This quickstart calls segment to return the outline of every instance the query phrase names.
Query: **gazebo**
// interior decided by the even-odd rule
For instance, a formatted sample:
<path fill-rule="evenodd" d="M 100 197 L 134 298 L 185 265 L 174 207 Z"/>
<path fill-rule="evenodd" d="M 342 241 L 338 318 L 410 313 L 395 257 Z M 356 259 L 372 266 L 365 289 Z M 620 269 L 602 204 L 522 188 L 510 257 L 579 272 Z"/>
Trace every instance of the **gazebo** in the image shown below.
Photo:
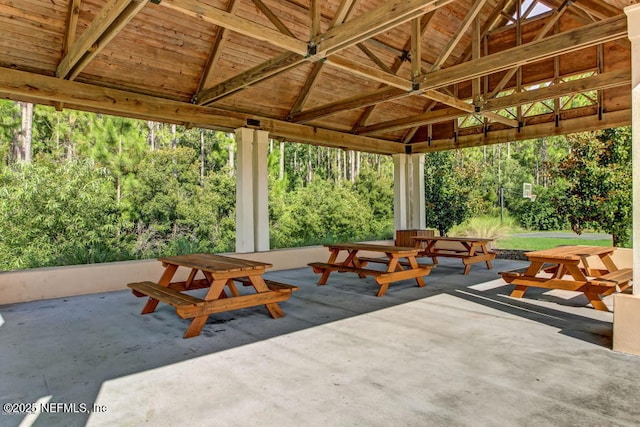
<path fill-rule="evenodd" d="M 0 0 L 0 94 L 3 98 L 48 105 L 235 132 L 238 144 L 237 227 L 237 252 L 269 251 L 266 189 L 266 150 L 269 137 L 311 144 L 390 155 L 394 158 L 395 187 L 394 219 L 396 229 L 424 227 L 423 158 L 426 152 L 528 139 L 634 124 L 634 187 L 640 186 L 640 88 L 640 7 L 635 0 L 393 0 L 59 0 Z M 616 298 L 615 323 L 627 325 L 618 335 L 624 347 L 640 353 L 640 288 Z M 640 247 L 640 209 L 634 209 L 634 245 Z M 634 194 L 634 208 L 640 206 L 640 196 Z M 636 251 L 633 264 L 640 265 L 640 254 Z"/>

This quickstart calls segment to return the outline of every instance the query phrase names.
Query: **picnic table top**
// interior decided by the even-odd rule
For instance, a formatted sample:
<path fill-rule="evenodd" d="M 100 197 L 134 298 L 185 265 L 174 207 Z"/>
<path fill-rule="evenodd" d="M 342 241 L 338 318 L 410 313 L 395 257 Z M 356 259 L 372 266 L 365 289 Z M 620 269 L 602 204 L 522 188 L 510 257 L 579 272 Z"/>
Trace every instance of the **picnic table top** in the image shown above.
<path fill-rule="evenodd" d="M 445 236 L 413 236 L 412 239 L 419 241 L 441 241 L 464 242 L 472 242 L 487 243 L 492 241 L 496 239 L 468 236 L 451 237 Z"/>
<path fill-rule="evenodd" d="M 332 244 L 325 244 L 324 246 L 330 249 L 353 250 L 360 250 L 377 252 L 392 253 L 405 253 L 416 254 L 419 250 L 419 248 L 399 246 L 386 245 L 380 244 L 358 243 L 336 243 Z"/>
<path fill-rule="evenodd" d="M 543 258 L 557 260 L 570 260 L 575 261 L 587 256 L 605 256 L 614 252 L 617 248 L 613 247 L 576 245 L 569 245 L 567 246 L 560 246 L 553 248 L 529 252 L 526 252 L 525 255 L 530 258 Z"/>
<path fill-rule="evenodd" d="M 258 270 L 272 267 L 272 264 L 256 261 L 242 259 L 221 255 L 202 253 L 172 256 L 157 258 L 164 264 L 177 265 L 214 273 L 240 271 Z"/>

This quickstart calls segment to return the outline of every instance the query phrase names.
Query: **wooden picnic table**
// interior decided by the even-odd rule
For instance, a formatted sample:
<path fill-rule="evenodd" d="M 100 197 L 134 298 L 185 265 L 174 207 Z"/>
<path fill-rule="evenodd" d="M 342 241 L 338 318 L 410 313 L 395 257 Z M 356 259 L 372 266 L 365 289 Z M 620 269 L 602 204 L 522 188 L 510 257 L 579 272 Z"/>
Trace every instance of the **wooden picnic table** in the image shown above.
<path fill-rule="evenodd" d="M 468 274 L 473 263 L 486 262 L 487 269 L 491 269 L 492 265 L 491 261 L 496 258 L 496 254 L 488 249 L 488 245 L 494 239 L 474 237 L 451 237 L 429 236 L 416 236 L 411 238 L 413 239 L 416 247 L 420 248 L 420 256 L 432 257 L 434 264 L 438 264 L 438 257 L 447 257 L 460 258 L 464 266 L 463 274 Z M 438 245 L 441 241 L 445 245 Z"/>
<path fill-rule="evenodd" d="M 535 287 L 583 292 L 595 310 L 610 311 L 601 298 L 617 291 L 623 291 L 631 287 L 632 268 L 618 268 L 610 256 L 615 252 L 616 247 L 586 246 L 578 245 L 576 246 L 560 246 L 555 248 L 524 253 L 530 261 L 529 267 L 523 269 L 501 272 L 503 279 L 508 283 L 516 285 L 510 296 L 517 298 L 521 298 L 529 287 Z M 597 256 L 605 268 L 594 268 L 590 260 Z"/>
<path fill-rule="evenodd" d="M 166 303 L 176 308 L 177 314 L 182 318 L 192 318 L 191 323 L 184 335 L 184 339 L 199 335 L 210 314 L 260 305 L 264 305 L 272 318 L 279 318 L 285 316 L 277 303 L 289 299 L 292 292 L 298 287 L 263 279 L 262 275 L 271 264 L 219 255 L 207 254 L 190 254 L 158 258 L 165 269 L 158 283 L 148 281 L 127 284 L 137 297 L 148 296 L 149 298 L 141 313 L 146 314 L 154 312 L 159 302 Z M 171 281 L 179 267 L 189 268 L 190 272 L 186 281 Z M 257 293 L 241 295 L 235 282 L 252 287 Z M 184 292 L 204 288 L 210 289 L 202 299 Z M 229 296 L 225 290 L 229 290 Z"/>
<path fill-rule="evenodd" d="M 419 252 L 418 248 L 359 243 L 324 244 L 330 251 L 329 259 L 326 263 L 316 262 L 309 264 L 316 273 L 322 274 L 317 285 L 325 285 L 331 272 L 355 272 L 361 279 L 372 275 L 380 287 L 376 295 L 380 297 L 385 294 L 390 283 L 411 278 L 415 279 L 419 287 L 425 287 L 423 276 L 428 275 L 434 266 L 430 264 L 419 264 L 416 258 Z M 364 251 L 384 254 L 386 257 L 374 258 L 357 256 L 360 251 Z M 369 269 L 364 267 L 369 263 L 380 263 L 386 265 L 386 270 Z M 340 253 L 348 253 L 343 261 L 337 261 Z"/>

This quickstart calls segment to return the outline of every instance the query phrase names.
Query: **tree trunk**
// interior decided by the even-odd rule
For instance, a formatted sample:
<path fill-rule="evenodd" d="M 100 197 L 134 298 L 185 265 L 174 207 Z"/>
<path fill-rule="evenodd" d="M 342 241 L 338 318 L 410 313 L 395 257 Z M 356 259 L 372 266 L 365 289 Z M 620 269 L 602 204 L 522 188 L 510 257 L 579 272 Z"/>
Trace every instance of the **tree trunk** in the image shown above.
<path fill-rule="evenodd" d="M 285 146 L 284 141 L 280 141 L 280 151 L 279 156 L 280 154 L 279 161 L 279 179 L 282 180 L 284 179 L 284 175 L 285 157 Z"/>
<path fill-rule="evenodd" d="M 20 153 L 19 160 L 26 163 L 31 163 L 32 159 L 32 137 L 33 115 L 33 103 L 19 102 L 21 110 L 21 127 L 19 139 L 20 143 L 19 151 Z"/>
<path fill-rule="evenodd" d="M 205 153 L 204 134 L 204 130 L 200 128 L 200 185 L 203 186 L 204 184 L 205 160 Z"/>

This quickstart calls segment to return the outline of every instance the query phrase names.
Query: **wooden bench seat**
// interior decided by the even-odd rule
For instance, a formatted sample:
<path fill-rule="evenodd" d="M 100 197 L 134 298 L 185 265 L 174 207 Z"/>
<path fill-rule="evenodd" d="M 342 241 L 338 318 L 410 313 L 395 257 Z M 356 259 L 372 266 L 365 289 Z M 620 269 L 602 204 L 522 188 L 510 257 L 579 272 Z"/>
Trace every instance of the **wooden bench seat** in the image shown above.
<path fill-rule="evenodd" d="M 359 257 L 358 260 L 365 263 L 371 262 L 372 263 L 378 263 L 388 265 L 390 260 L 387 258 L 362 257 Z M 433 264 L 431 264 L 417 263 L 418 267 L 423 268 L 432 268 L 436 266 Z M 401 261 L 397 263 L 405 267 L 411 267 L 410 263 L 406 261 Z M 365 265 L 367 264 L 362 264 Z"/>
<path fill-rule="evenodd" d="M 528 267 L 524 267 L 522 268 L 498 272 L 506 282 L 510 284 L 513 279 L 520 277 L 524 275 L 528 269 Z M 544 264 L 541 268 L 541 270 L 550 273 L 555 273 L 558 266 L 555 264 Z"/>
<path fill-rule="evenodd" d="M 155 282 L 147 281 L 130 283 L 127 286 L 133 290 L 135 295 L 142 294 L 177 308 L 185 306 L 195 306 L 202 305 L 206 302 L 203 299 L 195 297 L 191 295 L 185 294 L 173 289 L 161 286 Z"/>
<path fill-rule="evenodd" d="M 360 275 L 367 275 L 377 277 L 385 277 L 394 274 L 389 272 L 379 270 L 360 268 L 335 264 L 319 262 L 314 262 L 307 264 L 313 268 L 314 272 L 318 273 L 322 273 L 326 270 L 344 272 L 352 272 L 356 273 Z"/>
<path fill-rule="evenodd" d="M 282 283 L 267 279 L 263 279 L 266 285 L 268 286 L 270 290 L 278 292 L 284 292 L 291 293 L 300 289 L 298 286 Z M 241 278 L 237 278 L 233 280 L 241 283 L 245 286 L 251 286 L 250 278 L 246 277 Z"/>
<path fill-rule="evenodd" d="M 596 284 L 600 286 L 609 286 L 616 287 L 614 286 L 624 287 L 628 287 L 629 283 L 633 277 L 633 268 L 624 268 L 603 275 L 590 280 L 590 283 Z"/>

